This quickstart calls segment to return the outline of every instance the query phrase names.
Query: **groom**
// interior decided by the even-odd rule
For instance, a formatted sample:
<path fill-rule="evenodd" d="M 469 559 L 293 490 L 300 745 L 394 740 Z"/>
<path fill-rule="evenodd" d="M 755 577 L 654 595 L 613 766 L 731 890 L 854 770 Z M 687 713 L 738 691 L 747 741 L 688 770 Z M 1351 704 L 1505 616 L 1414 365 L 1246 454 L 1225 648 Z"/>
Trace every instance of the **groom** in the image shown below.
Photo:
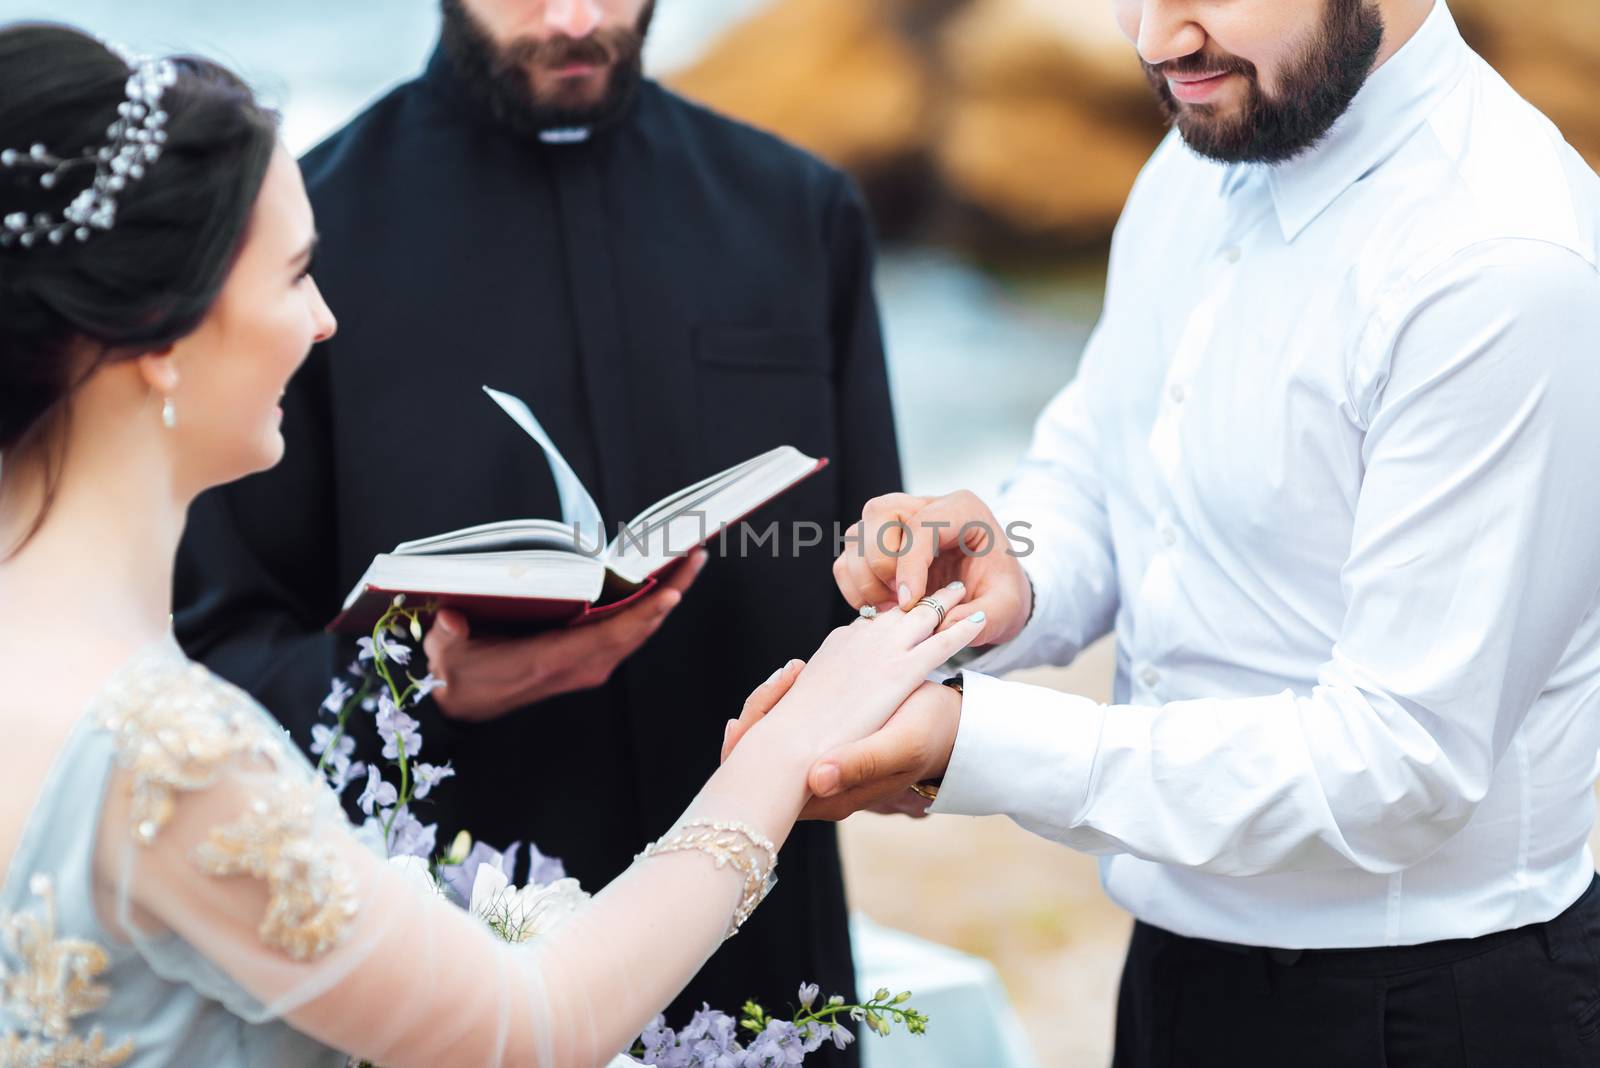
<path fill-rule="evenodd" d="M 1424 0 L 1117 0 L 1116 11 L 1176 129 L 1139 177 L 1113 242 L 1105 312 L 1076 379 L 1045 410 L 1030 451 L 992 511 L 974 495 L 878 498 L 865 507 L 863 548 L 836 561 L 838 583 L 851 604 L 906 602 L 957 576 L 974 594 L 952 616 L 987 611 L 986 652 L 964 666 L 962 688 L 925 686 L 878 736 L 817 764 L 813 814 L 835 818 L 922 786 L 936 813 L 1007 814 L 1034 832 L 1100 857 L 1107 893 L 1138 918 L 1121 983 L 1115 1065 L 1323 1067 L 1600 1064 L 1600 901 L 1591 853 L 1600 692 L 1600 182 L 1550 125 L 1465 45 L 1444 2 Z M 992 677 L 1026 665 L 1063 664 L 1113 628 L 1118 646 L 1115 706 Z"/>
<path fill-rule="evenodd" d="M 336 344 L 318 348 L 285 397 L 287 458 L 277 470 L 206 496 L 194 508 L 179 574 L 179 634 L 209 665 L 253 691 L 305 745 L 330 677 L 351 654 L 321 630 L 373 556 L 404 540 L 492 520 L 561 515 L 544 454 L 479 391 L 485 383 L 523 396 L 614 523 L 704 476 L 785 442 L 833 463 L 752 518 L 758 534 L 774 521 L 784 533 L 741 554 L 740 537 L 696 579 L 692 560 L 665 589 L 608 622 L 528 639 L 483 635 L 462 615 L 442 615 L 425 642 L 431 669 L 449 682 L 425 707 L 426 760 L 452 763 L 458 775 L 429 798 L 445 845 L 459 827 L 498 847 L 529 838 L 596 890 L 671 822 L 709 775 L 727 722 L 754 686 L 848 615 L 829 585 L 830 549 L 786 533 L 803 522 L 825 531 L 852 521 L 860 500 L 899 486 L 898 458 L 875 303 L 869 225 L 858 195 L 843 175 L 773 138 L 715 115 L 640 77 L 640 51 L 652 10 L 646 0 L 445 0 L 443 38 L 424 75 L 377 102 L 303 161 L 322 237 L 315 277 L 344 326 Z M 849 995 L 853 976 L 835 828 L 815 822 L 798 828 L 784 852 L 779 888 L 674 1004 L 674 1021 L 701 1005 L 788 1004 L 801 981 Z"/>

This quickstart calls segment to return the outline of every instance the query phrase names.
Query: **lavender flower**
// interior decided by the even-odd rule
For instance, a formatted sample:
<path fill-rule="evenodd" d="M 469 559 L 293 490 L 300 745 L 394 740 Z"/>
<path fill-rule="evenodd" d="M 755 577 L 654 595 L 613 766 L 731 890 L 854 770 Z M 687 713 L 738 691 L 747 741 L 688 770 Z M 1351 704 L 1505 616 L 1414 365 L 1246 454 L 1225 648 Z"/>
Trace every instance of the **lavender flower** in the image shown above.
<path fill-rule="evenodd" d="M 400 745 L 403 743 L 407 759 L 414 758 L 420 753 L 422 742 L 418 721 L 398 709 L 386 694 L 380 697 L 376 721 L 378 734 L 383 743 L 382 755 L 385 759 L 393 761 L 400 759 Z"/>
<path fill-rule="evenodd" d="M 390 828 L 389 856 L 409 855 L 430 859 L 435 851 L 437 824 L 423 824 L 404 806 L 393 813 L 393 822 Z"/>
<path fill-rule="evenodd" d="M 454 769 L 448 765 L 440 766 L 417 762 L 411 769 L 413 786 L 413 796 L 417 799 L 426 798 L 431 789 L 442 780 L 456 775 Z M 409 755 L 412 751 L 409 741 L 406 746 Z"/>
<path fill-rule="evenodd" d="M 374 807 L 386 807 L 394 804 L 398 797 L 396 789 L 392 784 L 382 779 L 380 772 L 376 767 L 368 767 L 367 772 L 367 783 L 358 800 L 359 808 L 369 816 L 373 815 Z"/>
<path fill-rule="evenodd" d="M 643 1047 L 642 1063 L 667 1068 L 680 1068 L 687 1064 L 688 1052 L 679 1048 L 674 1030 L 665 1025 L 665 1016 L 657 1015 L 641 1034 L 640 1041 Z"/>
<path fill-rule="evenodd" d="M 546 885 L 567 878 L 563 862 L 559 859 L 545 855 L 534 845 L 529 843 L 529 875 L 528 882 L 533 885 Z"/>
<path fill-rule="evenodd" d="M 678 1042 L 691 1053 L 689 1064 L 706 1068 L 741 1068 L 744 1061 L 743 1053 L 736 1041 L 737 1023 L 730 1015 L 712 1009 L 704 1003 L 702 1009 L 694 1014 L 690 1022 L 678 1035 Z"/>
<path fill-rule="evenodd" d="M 333 715 L 338 715 L 343 709 L 345 704 L 354 693 L 354 689 L 342 678 L 334 678 L 332 682 L 331 690 L 321 705 L 321 710 Z"/>
<path fill-rule="evenodd" d="M 337 754 L 347 757 L 354 753 L 355 741 L 341 732 L 338 728 L 319 723 L 312 726 L 312 740 L 309 751 L 314 755 L 320 755 L 327 751 L 331 745 L 336 753 L 328 755 L 330 760 Z"/>
<path fill-rule="evenodd" d="M 399 641 L 390 641 L 380 636 L 383 651 L 386 657 L 401 666 L 406 666 L 409 662 L 413 649 Z"/>
<path fill-rule="evenodd" d="M 352 760 L 347 752 L 336 752 L 328 757 L 323 770 L 329 784 L 335 793 L 342 793 L 350 783 L 364 775 L 366 767 L 362 762 Z"/>
<path fill-rule="evenodd" d="M 502 853 L 481 842 L 474 842 L 460 864 L 442 866 L 440 876 L 457 904 L 466 907 L 470 901 L 479 866 L 487 864 L 499 871 L 509 882 L 514 876 L 517 853 L 522 843 L 515 843 Z"/>
<path fill-rule="evenodd" d="M 772 1019 L 745 1051 L 745 1065 L 749 1068 L 780 1068 L 803 1063 L 806 1054 L 805 1043 L 798 1027 L 791 1021 Z"/>
<path fill-rule="evenodd" d="M 437 678 L 431 672 L 418 680 L 413 680 L 416 689 L 415 698 L 418 701 L 425 699 L 433 692 L 444 685 L 443 681 Z"/>

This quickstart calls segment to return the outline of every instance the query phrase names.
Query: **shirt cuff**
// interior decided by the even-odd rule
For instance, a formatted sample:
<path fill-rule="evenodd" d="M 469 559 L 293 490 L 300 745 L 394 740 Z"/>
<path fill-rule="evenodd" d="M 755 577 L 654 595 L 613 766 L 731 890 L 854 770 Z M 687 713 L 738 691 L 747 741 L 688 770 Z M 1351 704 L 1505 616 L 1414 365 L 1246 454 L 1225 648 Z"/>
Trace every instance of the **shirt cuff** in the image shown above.
<path fill-rule="evenodd" d="M 1085 808 L 1106 707 L 1086 698 L 1028 684 L 1005 681 L 964 670 L 961 717 L 951 759 L 930 812 L 977 816 L 1003 814 L 1024 821 L 1031 827 L 1065 833 L 1078 823 Z"/>

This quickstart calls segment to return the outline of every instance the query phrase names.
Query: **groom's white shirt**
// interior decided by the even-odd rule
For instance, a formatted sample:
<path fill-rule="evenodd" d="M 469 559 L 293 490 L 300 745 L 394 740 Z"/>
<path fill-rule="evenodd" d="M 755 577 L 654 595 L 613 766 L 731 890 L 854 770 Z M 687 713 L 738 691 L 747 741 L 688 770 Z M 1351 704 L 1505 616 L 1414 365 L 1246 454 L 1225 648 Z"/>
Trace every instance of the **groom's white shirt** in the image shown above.
<path fill-rule="evenodd" d="M 1107 892 L 1140 919 L 1189 936 L 1281 947 L 1369 947 L 1476 935 L 1548 919 L 1576 899 L 1594 874 L 1589 846 L 1600 729 L 1600 181 L 1545 120 L 1468 49 L 1442 2 L 1418 34 L 1375 74 L 1320 148 L 1284 166 L 1225 166 L 1202 160 L 1169 136 L 1140 177 L 1115 236 L 1105 310 L 1076 380 L 1050 404 L 998 510 L 1003 521 L 1030 521 L 1037 549 L 1022 561 L 1036 587 L 1036 612 L 1022 635 L 969 665 L 959 738 L 934 812 L 1007 815 L 1048 838 L 1100 855 Z M 1114 624 L 1118 656 L 1114 706 L 988 677 L 1016 667 L 1065 663 Z"/>

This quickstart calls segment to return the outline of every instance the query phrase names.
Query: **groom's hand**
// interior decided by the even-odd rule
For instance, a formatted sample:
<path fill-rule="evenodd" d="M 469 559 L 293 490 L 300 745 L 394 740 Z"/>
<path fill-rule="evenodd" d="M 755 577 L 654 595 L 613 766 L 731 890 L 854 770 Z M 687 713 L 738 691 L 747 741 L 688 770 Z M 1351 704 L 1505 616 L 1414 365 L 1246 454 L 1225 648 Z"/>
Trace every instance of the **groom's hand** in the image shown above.
<path fill-rule="evenodd" d="M 924 817 L 929 803 L 911 790 L 913 783 L 942 777 L 948 765 L 959 723 L 961 695 L 949 687 L 926 682 L 911 694 L 882 729 L 866 739 L 827 754 L 812 767 L 807 782 L 814 795 L 801 814 L 802 819 L 841 820 L 859 810 Z M 721 755 L 724 762 L 746 732 L 778 703 L 804 664 L 795 660 L 752 694 L 738 719 L 729 722 Z"/>
<path fill-rule="evenodd" d="M 444 715 L 460 721 L 482 722 L 560 694 L 599 687 L 607 681 L 618 666 L 652 636 L 679 603 L 704 566 L 708 554 L 698 549 L 657 589 L 634 606 L 593 624 L 524 637 L 472 637 L 467 619 L 461 613 L 447 609 L 438 614 L 423 642 L 431 673 L 444 684 L 433 696 Z"/>
<path fill-rule="evenodd" d="M 927 802 L 911 790 L 912 784 L 942 778 L 948 766 L 959 728 L 962 695 L 950 687 L 926 682 L 913 692 L 878 733 L 824 755 L 813 766 L 807 780 L 814 796 L 801 813 L 801 819 L 841 820 L 861 810 L 926 815 Z"/>
<path fill-rule="evenodd" d="M 966 584 L 967 599 L 949 612 L 952 623 L 983 610 L 988 619 L 973 645 L 984 646 L 1006 642 L 1020 633 L 1032 609 L 1032 590 L 1004 530 L 990 508 L 972 492 L 962 491 L 935 498 L 892 493 L 867 502 L 861 521 L 850 527 L 845 550 L 832 566 L 836 584 L 851 606 L 909 607 L 928 592 L 958 579 Z"/>

